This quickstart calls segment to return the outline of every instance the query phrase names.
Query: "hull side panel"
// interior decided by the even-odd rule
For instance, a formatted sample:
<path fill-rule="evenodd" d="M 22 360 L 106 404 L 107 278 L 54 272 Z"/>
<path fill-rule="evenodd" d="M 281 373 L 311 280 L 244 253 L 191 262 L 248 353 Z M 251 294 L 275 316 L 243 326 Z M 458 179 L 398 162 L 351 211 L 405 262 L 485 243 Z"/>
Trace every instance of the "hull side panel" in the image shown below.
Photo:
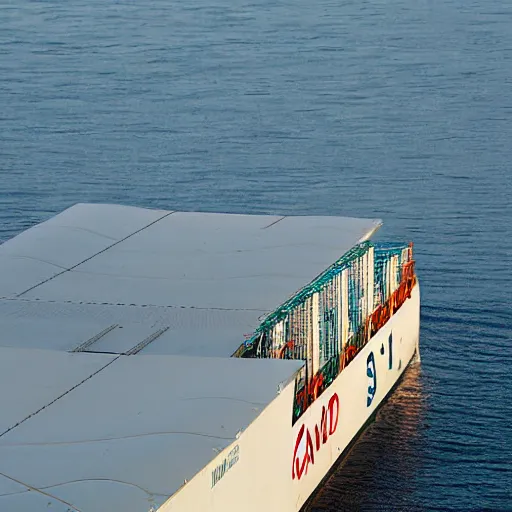
<path fill-rule="evenodd" d="M 419 286 L 415 285 L 412 295 L 302 416 L 295 425 L 291 426 L 294 383 L 289 383 L 278 396 L 237 439 L 160 508 L 160 512 L 193 511 L 227 512 L 243 510 L 247 512 L 275 511 L 284 512 L 298 512 L 335 463 L 396 384 L 416 353 L 419 336 Z"/>

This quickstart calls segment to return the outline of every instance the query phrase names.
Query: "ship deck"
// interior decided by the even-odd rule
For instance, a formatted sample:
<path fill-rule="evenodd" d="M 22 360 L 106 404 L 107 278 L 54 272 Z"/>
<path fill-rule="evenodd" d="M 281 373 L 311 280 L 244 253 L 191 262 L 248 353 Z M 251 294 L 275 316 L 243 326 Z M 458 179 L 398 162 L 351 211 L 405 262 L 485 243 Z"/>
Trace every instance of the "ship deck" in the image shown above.
<path fill-rule="evenodd" d="M 300 362 L 229 357 L 263 319 L 361 240 L 367 239 L 381 224 L 378 220 L 335 217 L 300 217 L 195 213 L 143 209 L 123 206 L 79 204 L 0 245 L 0 407 L 0 510 L 29 511 L 52 505 L 52 510 L 145 512 L 160 505 L 248 427 L 304 363 Z"/>

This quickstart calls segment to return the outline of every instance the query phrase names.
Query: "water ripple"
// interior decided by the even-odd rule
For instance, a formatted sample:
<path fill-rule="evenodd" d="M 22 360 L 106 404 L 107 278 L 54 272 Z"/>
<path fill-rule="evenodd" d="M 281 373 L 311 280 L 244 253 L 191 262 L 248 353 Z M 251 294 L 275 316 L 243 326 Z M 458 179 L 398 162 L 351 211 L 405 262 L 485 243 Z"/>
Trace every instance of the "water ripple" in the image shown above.
<path fill-rule="evenodd" d="M 0 5 L 0 242 L 76 202 L 113 202 L 169 209 L 294 214 L 335 214 L 384 218 L 385 226 L 379 238 L 414 239 L 422 288 L 422 368 L 413 370 L 312 505 L 313 510 L 418 511 L 511 510 L 512 476 L 507 457 L 512 453 L 511 410 L 512 314 L 510 309 L 512 252 L 512 122 L 512 4 L 498 0 L 379 0 L 334 2 L 216 0 L 191 4 L 161 0 L 124 2 L 7 0 Z"/>

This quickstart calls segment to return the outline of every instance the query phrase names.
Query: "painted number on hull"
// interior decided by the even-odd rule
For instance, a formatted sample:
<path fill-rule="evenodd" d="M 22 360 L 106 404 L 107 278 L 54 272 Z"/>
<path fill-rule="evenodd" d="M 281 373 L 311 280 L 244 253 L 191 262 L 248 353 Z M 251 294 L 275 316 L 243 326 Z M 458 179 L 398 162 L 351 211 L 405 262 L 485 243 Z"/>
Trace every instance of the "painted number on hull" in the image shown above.
<path fill-rule="evenodd" d="M 339 416 L 339 397 L 335 392 L 329 400 L 327 407 L 323 406 L 320 421 L 311 429 L 304 424 L 301 427 L 297 436 L 293 455 L 292 468 L 292 478 L 300 480 L 303 474 L 307 474 L 309 464 L 313 465 L 315 462 L 315 455 L 327 441 L 329 437 L 333 435 L 337 428 Z"/>
<path fill-rule="evenodd" d="M 388 339 L 389 352 L 388 359 L 388 369 L 392 369 L 393 361 L 393 342 L 392 333 L 390 333 L 390 335 Z"/>
<path fill-rule="evenodd" d="M 393 336 L 392 332 L 391 332 L 388 338 L 388 368 L 390 371 L 393 367 Z M 384 357 L 385 351 L 384 342 L 381 346 L 380 352 Z"/>
<path fill-rule="evenodd" d="M 377 388 L 377 380 L 375 358 L 373 352 L 370 352 L 367 359 L 367 369 L 366 371 L 368 380 L 367 399 L 367 408 L 371 405 L 375 396 Z"/>
<path fill-rule="evenodd" d="M 367 366 L 366 371 L 368 380 L 367 397 L 367 408 L 371 405 L 375 396 L 377 388 L 377 382 L 376 367 L 374 353 L 370 352 L 367 359 Z M 388 338 L 388 345 L 387 349 L 388 353 L 388 370 L 393 370 L 393 334 L 391 332 Z M 381 344 L 380 351 L 381 356 L 385 356 L 386 350 L 384 343 Z M 400 359 L 398 369 L 402 368 Z"/>

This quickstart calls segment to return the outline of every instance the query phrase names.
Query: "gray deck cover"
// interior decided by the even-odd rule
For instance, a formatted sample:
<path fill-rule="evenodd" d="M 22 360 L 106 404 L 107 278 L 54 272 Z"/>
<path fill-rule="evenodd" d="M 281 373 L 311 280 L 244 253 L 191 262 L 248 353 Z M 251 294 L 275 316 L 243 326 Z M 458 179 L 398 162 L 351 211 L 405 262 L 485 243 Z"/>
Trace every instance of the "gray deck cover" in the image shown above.
<path fill-rule="evenodd" d="M 31 512 L 51 506 L 52 510 L 144 512 L 162 503 L 235 438 L 237 432 L 247 427 L 276 395 L 279 384 L 292 378 L 302 362 L 291 361 L 231 359 L 230 355 L 266 316 L 359 241 L 367 238 L 380 225 L 379 221 L 330 217 L 290 217 L 172 212 L 119 206 L 80 204 L 0 245 L 0 510 Z"/>

